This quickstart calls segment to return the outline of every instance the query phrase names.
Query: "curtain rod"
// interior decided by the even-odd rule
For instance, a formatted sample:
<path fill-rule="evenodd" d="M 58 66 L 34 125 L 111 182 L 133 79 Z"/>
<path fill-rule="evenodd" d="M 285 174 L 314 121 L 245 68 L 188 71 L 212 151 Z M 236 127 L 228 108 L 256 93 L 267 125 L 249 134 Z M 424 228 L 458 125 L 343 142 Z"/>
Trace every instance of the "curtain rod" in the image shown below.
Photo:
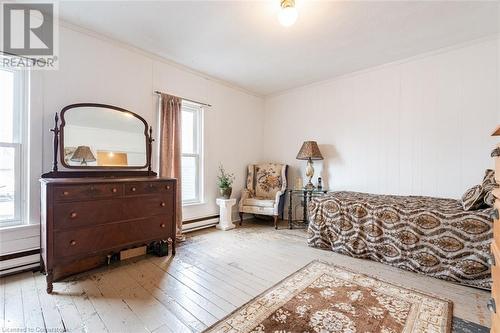
<path fill-rule="evenodd" d="M 213 105 L 205 103 L 189 99 L 181 97 L 178 98 L 180 98 L 187 101 L 201 105 L 209 107 L 210 107 Z M 154 91 L 154 93 L 159 95 L 163 94 L 167 94 L 165 93 L 163 93 L 159 91 Z M 168 95 L 170 95 L 169 93 Z"/>

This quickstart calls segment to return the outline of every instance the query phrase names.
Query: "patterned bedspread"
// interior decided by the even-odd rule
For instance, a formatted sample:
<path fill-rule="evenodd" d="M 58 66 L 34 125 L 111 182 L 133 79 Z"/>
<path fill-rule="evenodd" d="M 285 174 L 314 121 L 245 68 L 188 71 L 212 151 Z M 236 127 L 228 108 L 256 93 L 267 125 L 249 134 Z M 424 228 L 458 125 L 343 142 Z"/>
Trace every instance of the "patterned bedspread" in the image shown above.
<path fill-rule="evenodd" d="M 488 263 L 492 233 L 492 222 L 489 216 L 491 208 L 472 211 L 464 211 L 459 200 L 412 196 L 400 196 L 376 195 L 352 192 L 333 192 L 322 197 L 314 197 L 308 207 L 310 220 L 308 235 L 309 246 L 331 249 L 336 252 L 356 257 L 374 260 L 411 271 L 462 284 L 487 289 L 491 289 L 491 275 Z"/>

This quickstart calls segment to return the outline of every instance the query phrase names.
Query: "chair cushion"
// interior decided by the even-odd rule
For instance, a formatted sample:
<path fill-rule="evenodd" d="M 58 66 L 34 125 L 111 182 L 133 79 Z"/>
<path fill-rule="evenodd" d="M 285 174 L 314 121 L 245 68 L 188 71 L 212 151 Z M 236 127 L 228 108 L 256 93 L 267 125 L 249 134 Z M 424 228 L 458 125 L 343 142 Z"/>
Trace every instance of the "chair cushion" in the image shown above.
<path fill-rule="evenodd" d="M 274 207 L 275 201 L 273 200 L 264 199 L 254 198 L 248 198 L 243 200 L 243 205 L 246 206 L 268 207 Z"/>

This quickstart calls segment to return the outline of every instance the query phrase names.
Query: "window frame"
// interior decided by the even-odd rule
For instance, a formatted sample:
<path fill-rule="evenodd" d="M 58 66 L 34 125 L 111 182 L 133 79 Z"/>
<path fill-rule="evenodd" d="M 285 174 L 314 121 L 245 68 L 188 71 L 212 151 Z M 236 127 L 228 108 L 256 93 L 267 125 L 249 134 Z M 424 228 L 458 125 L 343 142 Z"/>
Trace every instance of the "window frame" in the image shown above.
<path fill-rule="evenodd" d="M 195 176 L 195 198 L 186 200 L 182 199 L 182 206 L 187 206 L 200 204 L 204 204 L 203 181 L 203 107 L 199 104 L 184 100 L 182 100 L 181 111 L 181 116 L 183 112 L 192 112 L 195 125 L 193 132 L 193 139 L 194 151 L 190 153 L 184 153 L 181 146 L 181 164 L 182 162 L 182 158 L 187 157 L 195 158 L 196 175 Z"/>
<path fill-rule="evenodd" d="M 15 184 L 14 191 L 14 218 L 7 220 L 0 220 L 0 229 L 11 227 L 17 227 L 29 224 L 29 193 L 28 188 L 29 184 L 28 173 L 29 150 L 28 148 L 29 142 L 28 123 L 29 119 L 28 115 L 29 97 L 28 93 L 29 81 L 29 70 L 17 70 L 5 67 L 0 67 L 0 70 L 14 73 L 14 84 L 13 109 L 19 111 L 14 113 L 13 118 L 13 142 L 6 142 L 0 141 L 0 147 L 14 148 L 14 180 Z M 0 58 L 7 57 L 0 54 Z M 17 122 L 18 126 L 14 126 Z"/>

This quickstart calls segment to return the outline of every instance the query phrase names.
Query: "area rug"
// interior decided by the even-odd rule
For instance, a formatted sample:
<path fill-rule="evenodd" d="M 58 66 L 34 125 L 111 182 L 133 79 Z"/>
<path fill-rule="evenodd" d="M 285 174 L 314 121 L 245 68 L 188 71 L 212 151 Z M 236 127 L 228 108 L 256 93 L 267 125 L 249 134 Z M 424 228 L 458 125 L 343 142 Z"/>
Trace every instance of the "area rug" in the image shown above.
<path fill-rule="evenodd" d="M 205 332 L 243 333 L 250 332 L 293 332 L 392 333 L 438 333 L 451 332 L 452 303 L 448 301 L 388 283 L 323 262 L 315 260 L 255 298 L 209 328 Z"/>

